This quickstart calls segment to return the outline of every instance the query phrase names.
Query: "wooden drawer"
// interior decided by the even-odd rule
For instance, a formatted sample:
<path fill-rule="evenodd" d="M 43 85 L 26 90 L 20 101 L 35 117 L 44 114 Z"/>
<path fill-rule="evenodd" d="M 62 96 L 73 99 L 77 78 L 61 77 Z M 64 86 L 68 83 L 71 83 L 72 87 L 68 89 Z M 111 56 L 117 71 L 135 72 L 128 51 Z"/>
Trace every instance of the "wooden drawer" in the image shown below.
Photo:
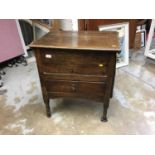
<path fill-rule="evenodd" d="M 99 65 L 91 64 L 87 65 L 83 64 L 79 65 L 68 65 L 56 64 L 52 64 L 50 65 L 43 65 L 39 68 L 41 72 L 41 73 L 45 74 L 56 73 L 73 74 L 91 75 L 103 75 L 101 76 L 107 75 L 107 69 L 108 67 L 104 64 L 97 64 Z"/>
<path fill-rule="evenodd" d="M 55 64 L 70 65 L 77 64 L 75 65 L 86 64 L 97 64 L 95 65 L 102 64 L 108 64 L 108 63 L 110 59 L 109 54 L 105 53 L 101 53 L 100 51 L 93 52 L 95 51 L 90 51 L 84 50 L 85 51 L 72 50 L 67 49 L 69 50 L 62 49 L 64 50 L 58 49 L 41 49 L 40 55 L 41 53 L 41 58 L 40 58 L 42 63 L 45 64 Z"/>
<path fill-rule="evenodd" d="M 53 81 L 49 80 L 51 81 L 45 81 L 45 86 L 48 92 L 76 92 L 77 90 L 77 84 L 79 83 L 75 82 L 63 81 Z"/>
<path fill-rule="evenodd" d="M 88 82 L 90 83 L 86 82 L 80 82 L 78 86 L 78 92 L 84 94 L 90 94 L 94 95 L 95 94 L 97 96 L 103 96 L 105 91 L 106 91 L 106 84 L 105 83 L 93 82 Z"/>
<path fill-rule="evenodd" d="M 99 96 L 103 95 L 105 91 L 106 87 L 106 84 L 103 82 L 86 82 L 70 81 L 54 81 L 48 80 L 50 81 L 45 81 L 45 86 L 48 92 L 58 92 L 73 93 L 90 94 L 95 95 L 93 94 L 97 94 Z"/>
<path fill-rule="evenodd" d="M 63 81 L 61 80 L 66 81 L 79 81 L 94 82 L 107 82 L 108 79 L 107 76 L 103 76 L 89 75 L 72 74 L 68 74 L 52 73 L 43 73 L 45 74 L 40 74 L 40 79 L 43 81 L 50 81 L 48 80 L 57 81 L 57 80 L 60 81 L 58 80 Z"/>
<path fill-rule="evenodd" d="M 45 49 L 39 49 L 41 50 L 40 53 L 37 54 L 39 58 L 39 71 L 41 74 L 44 73 L 59 73 L 72 74 L 91 75 L 98 75 L 102 76 L 107 75 L 107 70 L 110 57 L 110 55 L 106 53 L 102 53 L 99 51 L 94 52 L 90 51 L 84 51 L 66 50 L 53 49 L 49 50 Z"/>

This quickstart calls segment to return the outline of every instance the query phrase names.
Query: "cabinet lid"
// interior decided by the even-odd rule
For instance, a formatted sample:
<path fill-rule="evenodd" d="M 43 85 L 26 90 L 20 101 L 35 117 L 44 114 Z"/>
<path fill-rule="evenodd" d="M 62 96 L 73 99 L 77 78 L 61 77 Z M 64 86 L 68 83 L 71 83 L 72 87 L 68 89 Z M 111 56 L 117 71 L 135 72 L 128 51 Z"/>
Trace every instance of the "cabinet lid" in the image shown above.
<path fill-rule="evenodd" d="M 102 50 L 111 51 L 120 51 L 119 40 L 117 32 L 107 31 L 102 32 L 98 31 L 52 31 L 50 32 L 38 40 L 33 42 L 30 46 L 30 47 L 35 48 L 49 48 L 68 49 L 72 49 L 91 50 L 99 50 L 104 51 Z"/>

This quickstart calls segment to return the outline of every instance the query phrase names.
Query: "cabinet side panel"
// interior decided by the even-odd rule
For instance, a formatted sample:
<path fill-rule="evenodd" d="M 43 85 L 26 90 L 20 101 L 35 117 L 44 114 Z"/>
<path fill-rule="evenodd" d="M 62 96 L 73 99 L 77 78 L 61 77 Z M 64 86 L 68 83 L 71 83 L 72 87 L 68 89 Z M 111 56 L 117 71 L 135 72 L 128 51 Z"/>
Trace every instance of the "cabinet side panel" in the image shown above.
<path fill-rule="evenodd" d="M 107 84 L 107 89 L 106 93 L 105 98 L 109 98 L 112 97 L 113 93 L 114 82 L 115 78 L 116 63 L 116 53 L 114 52 L 110 54 L 111 59 L 110 59 L 108 67 L 108 78 L 109 76 Z"/>

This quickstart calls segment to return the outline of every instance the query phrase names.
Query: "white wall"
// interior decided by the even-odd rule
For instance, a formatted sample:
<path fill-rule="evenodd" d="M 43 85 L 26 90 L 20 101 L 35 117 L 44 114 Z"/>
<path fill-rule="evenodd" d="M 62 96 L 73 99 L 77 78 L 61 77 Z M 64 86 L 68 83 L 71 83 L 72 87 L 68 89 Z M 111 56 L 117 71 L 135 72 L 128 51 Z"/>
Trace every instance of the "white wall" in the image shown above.
<path fill-rule="evenodd" d="M 76 19 L 61 19 L 60 22 L 60 29 L 64 30 L 65 31 L 77 31 L 78 29 L 78 20 Z"/>

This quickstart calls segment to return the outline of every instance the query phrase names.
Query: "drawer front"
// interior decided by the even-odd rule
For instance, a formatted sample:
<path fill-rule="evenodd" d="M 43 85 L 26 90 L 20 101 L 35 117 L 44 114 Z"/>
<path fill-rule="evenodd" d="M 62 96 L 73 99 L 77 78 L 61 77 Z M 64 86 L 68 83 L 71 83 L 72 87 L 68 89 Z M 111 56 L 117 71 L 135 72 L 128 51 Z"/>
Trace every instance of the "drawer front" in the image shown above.
<path fill-rule="evenodd" d="M 87 83 L 89 82 L 83 83 L 85 82 L 80 82 L 82 83 L 79 83 L 78 89 L 79 93 L 86 94 L 90 94 L 98 96 L 103 96 L 105 91 L 106 91 L 106 84 L 105 83 L 91 82 Z"/>
<path fill-rule="evenodd" d="M 95 65 L 96 64 L 84 65 L 86 64 L 80 65 L 66 65 L 56 64 L 53 64 L 49 65 L 42 65 L 40 68 L 41 73 L 45 74 L 56 73 L 73 74 L 91 75 L 103 75 L 101 76 L 107 75 L 107 68 L 108 68 L 105 64 L 101 64 Z"/>
<path fill-rule="evenodd" d="M 81 82 L 79 81 L 94 82 L 107 82 L 108 80 L 107 76 L 103 76 L 89 75 L 83 75 L 77 74 L 79 75 L 75 74 L 77 75 L 73 74 L 61 74 L 57 73 L 59 74 L 53 73 L 44 73 L 46 74 L 41 74 L 40 76 L 41 80 L 46 81 L 52 80 L 53 81 L 58 81 L 56 80 L 60 81 L 64 80 L 62 81 L 77 81 Z"/>
<path fill-rule="evenodd" d="M 109 54 L 101 52 L 102 51 L 77 51 L 73 50 L 57 49 L 41 49 L 40 54 L 41 52 L 41 62 L 44 64 L 55 64 L 70 65 L 77 64 L 75 65 L 86 64 L 97 64 L 95 65 L 102 64 L 107 64 L 109 61 Z"/>
<path fill-rule="evenodd" d="M 48 92 L 68 92 L 72 93 L 77 91 L 77 82 L 62 81 L 45 81 L 45 86 Z"/>
<path fill-rule="evenodd" d="M 102 82 L 86 82 L 70 81 L 45 81 L 45 86 L 48 92 L 58 92 L 73 93 L 86 94 L 90 95 L 89 94 L 93 95 L 102 96 L 106 90 L 106 84 Z"/>

